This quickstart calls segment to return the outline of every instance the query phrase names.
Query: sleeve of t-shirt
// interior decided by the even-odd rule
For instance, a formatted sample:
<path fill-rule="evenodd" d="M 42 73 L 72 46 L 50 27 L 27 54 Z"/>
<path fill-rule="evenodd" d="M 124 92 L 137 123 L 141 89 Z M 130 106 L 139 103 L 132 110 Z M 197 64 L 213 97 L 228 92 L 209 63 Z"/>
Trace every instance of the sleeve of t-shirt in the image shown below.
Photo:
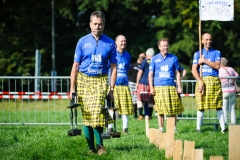
<path fill-rule="evenodd" d="M 117 58 L 116 46 L 114 43 L 111 48 L 111 49 L 110 53 L 111 51 L 110 56 L 110 63 L 117 63 L 117 61 L 116 56 Z"/>
<path fill-rule="evenodd" d="M 175 71 L 179 71 L 179 64 L 178 59 L 179 58 L 175 57 Z"/>
<path fill-rule="evenodd" d="M 74 62 L 76 62 L 80 63 L 82 54 L 82 49 L 81 45 L 82 47 L 81 43 L 82 45 L 82 40 L 80 39 L 77 44 L 76 46 L 74 58 Z"/>
<path fill-rule="evenodd" d="M 193 57 L 193 64 L 198 64 L 199 54 L 199 52 L 195 52 L 194 56 Z"/>
<path fill-rule="evenodd" d="M 154 62 L 155 62 L 155 58 L 153 57 L 150 62 L 149 68 L 149 72 L 150 71 L 154 72 L 155 67 Z"/>
<path fill-rule="evenodd" d="M 215 52 L 216 56 L 215 57 L 215 63 L 217 61 L 221 61 L 221 52 L 217 50 Z"/>

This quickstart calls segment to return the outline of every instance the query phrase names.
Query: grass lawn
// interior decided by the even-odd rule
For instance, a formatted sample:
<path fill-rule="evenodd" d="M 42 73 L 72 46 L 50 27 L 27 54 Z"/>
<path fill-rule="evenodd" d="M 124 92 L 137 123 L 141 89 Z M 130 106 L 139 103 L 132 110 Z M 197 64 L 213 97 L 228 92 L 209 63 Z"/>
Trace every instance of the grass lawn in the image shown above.
<path fill-rule="evenodd" d="M 129 130 L 129 135 L 122 134 L 120 138 L 113 138 L 108 140 L 104 140 L 104 145 L 108 152 L 106 155 L 97 156 L 99 155 L 85 155 L 89 151 L 84 135 L 72 137 L 67 137 L 67 132 L 70 128 L 70 126 L 32 126 L 22 125 L 16 126 L 4 125 L 0 126 L 0 159 L 5 160 L 12 160 L 19 159 L 17 160 L 36 159 L 36 160 L 43 159 L 75 159 L 88 160 L 92 159 L 105 160 L 150 160 L 165 159 L 165 150 L 160 150 L 152 144 L 150 144 L 145 132 L 145 122 L 134 119 L 130 115 Z M 228 133 L 222 134 L 219 129 L 218 131 L 214 131 L 214 127 L 212 125 L 202 126 L 202 132 L 200 133 L 195 132 L 196 126 L 196 120 L 178 120 L 177 127 L 178 133 L 175 134 L 175 139 L 180 139 L 184 142 L 186 140 L 191 141 L 195 141 L 195 149 L 203 149 L 204 159 L 209 160 L 210 156 L 224 156 L 224 159 L 228 159 Z M 157 120 L 155 117 L 149 121 L 149 128 L 158 128 Z M 122 131 L 122 125 L 121 120 L 117 119 L 117 131 Z"/>

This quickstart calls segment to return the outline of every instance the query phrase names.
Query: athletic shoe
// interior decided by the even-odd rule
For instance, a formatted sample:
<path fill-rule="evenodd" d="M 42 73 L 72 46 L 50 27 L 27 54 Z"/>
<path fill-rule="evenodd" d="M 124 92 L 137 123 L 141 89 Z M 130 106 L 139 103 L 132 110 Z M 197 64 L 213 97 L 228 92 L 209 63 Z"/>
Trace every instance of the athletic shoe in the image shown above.
<path fill-rule="evenodd" d="M 141 115 L 139 115 L 138 120 L 143 120 L 145 118 Z"/>
<path fill-rule="evenodd" d="M 126 128 L 121 132 L 127 134 L 128 134 L 128 128 Z"/>
<path fill-rule="evenodd" d="M 108 128 L 107 131 L 107 133 L 109 133 L 113 132 L 113 128 Z"/>
<path fill-rule="evenodd" d="M 99 145 L 98 148 L 98 155 L 106 154 L 107 152 L 103 146 L 101 145 Z"/>

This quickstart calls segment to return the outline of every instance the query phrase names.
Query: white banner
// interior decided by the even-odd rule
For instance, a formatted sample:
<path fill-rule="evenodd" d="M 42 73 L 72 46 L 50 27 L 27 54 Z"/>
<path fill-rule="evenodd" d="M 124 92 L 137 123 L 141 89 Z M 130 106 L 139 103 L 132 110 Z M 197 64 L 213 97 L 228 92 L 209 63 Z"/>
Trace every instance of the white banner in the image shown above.
<path fill-rule="evenodd" d="M 205 21 L 203 20 L 208 20 L 225 21 L 233 21 L 234 19 L 234 0 L 200 0 L 199 3 L 199 8 L 200 20 Z"/>

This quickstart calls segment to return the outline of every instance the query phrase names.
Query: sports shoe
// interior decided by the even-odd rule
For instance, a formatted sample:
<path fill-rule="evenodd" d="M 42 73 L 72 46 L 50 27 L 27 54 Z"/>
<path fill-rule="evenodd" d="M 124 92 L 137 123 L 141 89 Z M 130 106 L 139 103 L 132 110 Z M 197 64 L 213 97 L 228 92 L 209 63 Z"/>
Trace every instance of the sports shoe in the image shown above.
<path fill-rule="evenodd" d="M 224 135 L 226 133 L 226 129 L 225 129 L 221 131 Z"/>
<path fill-rule="evenodd" d="M 127 134 L 128 134 L 128 128 L 126 128 L 121 132 Z"/>
<path fill-rule="evenodd" d="M 145 118 L 141 115 L 139 115 L 138 120 L 143 120 Z"/>
<path fill-rule="evenodd" d="M 107 131 L 107 133 L 109 133 L 113 132 L 113 128 L 108 128 Z"/>
<path fill-rule="evenodd" d="M 87 154 L 88 155 L 93 155 L 97 153 L 93 150 L 89 150 Z"/>
<path fill-rule="evenodd" d="M 164 132 L 164 130 L 162 127 L 158 129 L 162 131 L 160 132 Z"/>
<path fill-rule="evenodd" d="M 98 155 L 106 154 L 107 152 L 103 146 L 101 145 L 99 145 L 98 148 Z"/>

